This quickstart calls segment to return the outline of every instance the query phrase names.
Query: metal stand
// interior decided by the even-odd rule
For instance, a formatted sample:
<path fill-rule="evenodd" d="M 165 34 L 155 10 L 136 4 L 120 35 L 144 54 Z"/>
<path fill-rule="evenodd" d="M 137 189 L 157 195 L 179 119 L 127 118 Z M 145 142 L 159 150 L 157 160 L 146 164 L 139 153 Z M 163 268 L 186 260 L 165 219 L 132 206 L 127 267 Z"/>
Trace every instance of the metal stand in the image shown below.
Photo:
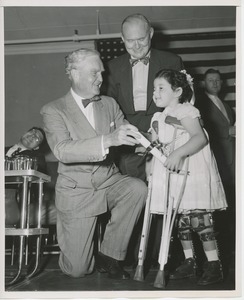
<path fill-rule="evenodd" d="M 29 278 L 33 276 L 36 272 L 38 268 L 40 254 L 41 236 L 48 233 L 50 229 L 41 227 L 41 212 L 43 196 L 43 186 L 44 182 L 48 182 L 51 180 L 50 176 L 34 170 L 10 170 L 5 172 L 5 184 L 22 184 L 22 195 L 21 199 L 20 224 L 19 228 L 5 228 L 5 236 L 19 236 L 20 241 L 19 250 L 18 270 L 15 276 L 11 281 L 6 283 L 7 286 L 11 285 L 17 282 L 22 272 L 23 260 L 24 253 L 28 256 L 28 247 L 25 241 L 27 236 L 37 236 L 36 245 L 35 264 L 34 269 L 25 277 Z M 30 189 L 32 183 L 38 184 L 39 191 L 38 196 L 38 213 L 37 228 L 30 228 L 29 223 L 29 208 L 30 200 L 28 196 Z M 27 263 L 27 256 L 26 261 Z"/>

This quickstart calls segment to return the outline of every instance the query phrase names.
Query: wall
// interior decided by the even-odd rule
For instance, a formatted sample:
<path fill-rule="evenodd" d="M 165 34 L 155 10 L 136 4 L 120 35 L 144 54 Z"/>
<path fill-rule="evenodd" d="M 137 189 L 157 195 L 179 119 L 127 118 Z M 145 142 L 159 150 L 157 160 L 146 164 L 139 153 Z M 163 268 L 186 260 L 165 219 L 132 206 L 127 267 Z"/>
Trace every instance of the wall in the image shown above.
<path fill-rule="evenodd" d="M 232 31 L 208 32 L 164 35 L 160 33 L 155 33 L 152 42 L 154 48 L 173 52 L 181 57 L 184 63 L 184 66 L 187 71 L 194 79 L 194 84 L 195 90 L 200 90 L 203 85 L 203 76 L 206 70 L 210 68 L 218 69 L 221 73 L 224 81 L 223 89 L 224 99 L 231 107 L 235 108 L 236 104 L 235 86 L 236 78 L 236 33 L 233 29 Z M 106 62 L 126 52 L 124 45 L 120 38 L 116 39 L 109 39 L 97 40 L 96 45 L 98 50 L 101 54 L 101 57 L 106 66 Z"/>
<path fill-rule="evenodd" d="M 40 110 L 43 105 L 65 94 L 71 85 L 64 69 L 64 58 L 68 52 L 65 45 L 62 50 L 57 50 L 61 53 L 49 53 L 53 51 L 50 49 L 47 54 L 42 52 L 47 52 L 42 49 L 41 54 L 34 50 L 32 52 L 37 54 L 24 54 L 23 50 L 20 54 L 5 55 L 5 145 L 8 146 L 14 144 L 19 140 L 20 136 L 33 126 L 42 126 L 42 119 L 40 114 Z M 83 44 L 78 43 L 71 49 L 83 47 Z M 87 44 L 84 46 L 94 48 L 94 42 Z"/>
<path fill-rule="evenodd" d="M 33 126 L 41 126 L 41 117 L 39 111 L 44 104 L 62 95 L 69 86 L 69 82 L 65 75 L 64 70 L 63 54 L 36 54 L 34 55 L 27 55 L 7 56 L 5 59 L 5 130 L 6 134 L 5 139 L 5 144 L 8 145 L 15 143 L 24 132 Z"/>

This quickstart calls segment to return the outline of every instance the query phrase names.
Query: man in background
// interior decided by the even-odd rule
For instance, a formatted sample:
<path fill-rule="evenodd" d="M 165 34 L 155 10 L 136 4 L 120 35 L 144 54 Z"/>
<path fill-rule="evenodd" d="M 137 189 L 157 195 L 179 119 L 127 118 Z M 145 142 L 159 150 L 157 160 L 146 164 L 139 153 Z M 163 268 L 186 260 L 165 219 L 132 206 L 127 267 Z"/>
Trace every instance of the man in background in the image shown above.
<path fill-rule="evenodd" d="M 28 158 L 34 158 L 36 161 L 37 170 L 42 172 L 46 172 L 46 164 L 45 157 L 40 148 L 43 143 L 45 139 L 45 134 L 42 128 L 37 127 L 33 127 L 23 134 L 17 143 L 9 147 L 5 147 L 5 159 L 9 159 L 13 160 L 18 157 L 21 156 Z M 19 197 L 20 193 L 19 189 L 14 189 L 10 187 L 5 189 L 5 225 L 7 226 L 12 225 L 16 225 L 19 221 L 20 215 L 19 208 L 17 200 L 17 197 Z"/>
<path fill-rule="evenodd" d="M 222 256 L 223 266 L 225 269 L 225 263 L 228 264 L 231 257 L 231 251 L 234 251 L 235 247 L 235 215 L 236 211 L 235 206 L 235 118 L 234 113 L 230 106 L 223 100 L 223 82 L 221 74 L 218 70 L 210 68 L 204 73 L 204 90 L 200 93 L 196 95 L 196 100 L 195 105 L 200 111 L 204 126 L 208 133 L 210 144 L 217 162 L 218 168 L 223 184 L 225 191 L 228 204 L 228 210 L 221 212 L 215 212 L 215 226 L 219 234 L 217 238 L 223 250 L 221 254 Z"/>
<path fill-rule="evenodd" d="M 204 75 L 204 91 L 196 97 L 196 101 L 195 105 L 200 111 L 204 126 L 208 133 L 211 147 L 215 156 L 220 174 L 223 182 L 228 201 L 229 206 L 233 206 L 235 200 L 233 196 L 235 182 L 235 120 L 233 111 L 226 102 L 222 100 L 221 96 L 223 82 L 220 71 L 213 69 L 208 69 Z"/>

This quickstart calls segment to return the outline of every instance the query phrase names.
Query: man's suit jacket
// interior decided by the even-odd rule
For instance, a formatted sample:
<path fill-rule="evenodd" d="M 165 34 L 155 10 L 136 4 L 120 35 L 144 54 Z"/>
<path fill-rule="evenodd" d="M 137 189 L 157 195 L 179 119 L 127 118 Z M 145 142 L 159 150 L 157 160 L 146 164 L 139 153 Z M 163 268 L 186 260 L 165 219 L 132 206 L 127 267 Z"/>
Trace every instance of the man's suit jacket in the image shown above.
<path fill-rule="evenodd" d="M 196 96 L 195 106 L 199 109 L 201 116 L 203 120 L 204 126 L 208 133 L 211 147 L 214 153 L 220 171 L 225 177 L 229 176 L 230 171 L 229 166 L 234 165 L 235 161 L 235 139 L 229 133 L 229 127 L 235 124 L 234 116 L 233 112 L 227 103 L 222 101 L 227 113 L 230 123 L 218 108 L 211 100 L 204 91 L 203 93 Z"/>
<path fill-rule="evenodd" d="M 68 94 L 63 97 L 44 106 L 40 112 L 43 116 L 44 128 L 47 140 L 52 151 L 59 161 L 58 172 L 59 173 L 56 185 L 56 205 L 58 210 L 70 215 L 70 217 L 79 216 L 94 216 L 102 213 L 107 210 L 107 206 L 104 195 L 107 187 L 111 185 L 118 180 L 122 176 L 115 165 L 110 154 L 106 157 L 103 156 L 102 149 L 101 136 L 111 133 L 122 124 L 128 123 L 125 119 L 115 100 L 106 96 L 102 96 L 100 101 L 94 102 L 95 131 L 88 121 L 69 92 Z"/>
<path fill-rule="evenodd" d="M 134 108 L 133 99 L 132 74 L 132 67 L 129 61 L 130 55 L 127 53 L 110 61 L 108 64 L 108 71 L 107 95 L 111 96 L 119 103 L 120 107 L 128 121 L 142 131 L 147 132 L 150 126 L 151 119 L 154 113 L 161 110 L 155 104 L 152 98 L 154 89 L 153 82 L 158 71 L 164 68 L 179 70 L 183 69 L 183 64 L 181 58 L 173 53 L 151 49 L 148 79 L 147 102 L 147 110 L 145 111 L 136 112 Z"/>

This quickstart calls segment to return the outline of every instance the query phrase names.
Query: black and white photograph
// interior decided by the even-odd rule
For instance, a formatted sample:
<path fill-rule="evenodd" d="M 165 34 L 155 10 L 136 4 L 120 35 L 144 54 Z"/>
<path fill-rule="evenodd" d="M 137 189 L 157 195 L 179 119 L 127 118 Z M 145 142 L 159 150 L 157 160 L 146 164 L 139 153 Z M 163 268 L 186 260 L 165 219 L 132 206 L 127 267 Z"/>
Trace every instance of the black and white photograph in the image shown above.
<path fill-rule="evenodd" d="M 0 299 L 164 299 L 193 298 L 242 299 L 242 216 L 241 103 L 241 75 L 242 71 L 241 22 L 242 4 L 240 0 L 212 1 L 127 1 L 115 3 L 108 1 L 69 1 L 3 0 L 0 5 L 1 80 L 1 130 L 3 163 L 1 175 L 1 280 Z"/>

